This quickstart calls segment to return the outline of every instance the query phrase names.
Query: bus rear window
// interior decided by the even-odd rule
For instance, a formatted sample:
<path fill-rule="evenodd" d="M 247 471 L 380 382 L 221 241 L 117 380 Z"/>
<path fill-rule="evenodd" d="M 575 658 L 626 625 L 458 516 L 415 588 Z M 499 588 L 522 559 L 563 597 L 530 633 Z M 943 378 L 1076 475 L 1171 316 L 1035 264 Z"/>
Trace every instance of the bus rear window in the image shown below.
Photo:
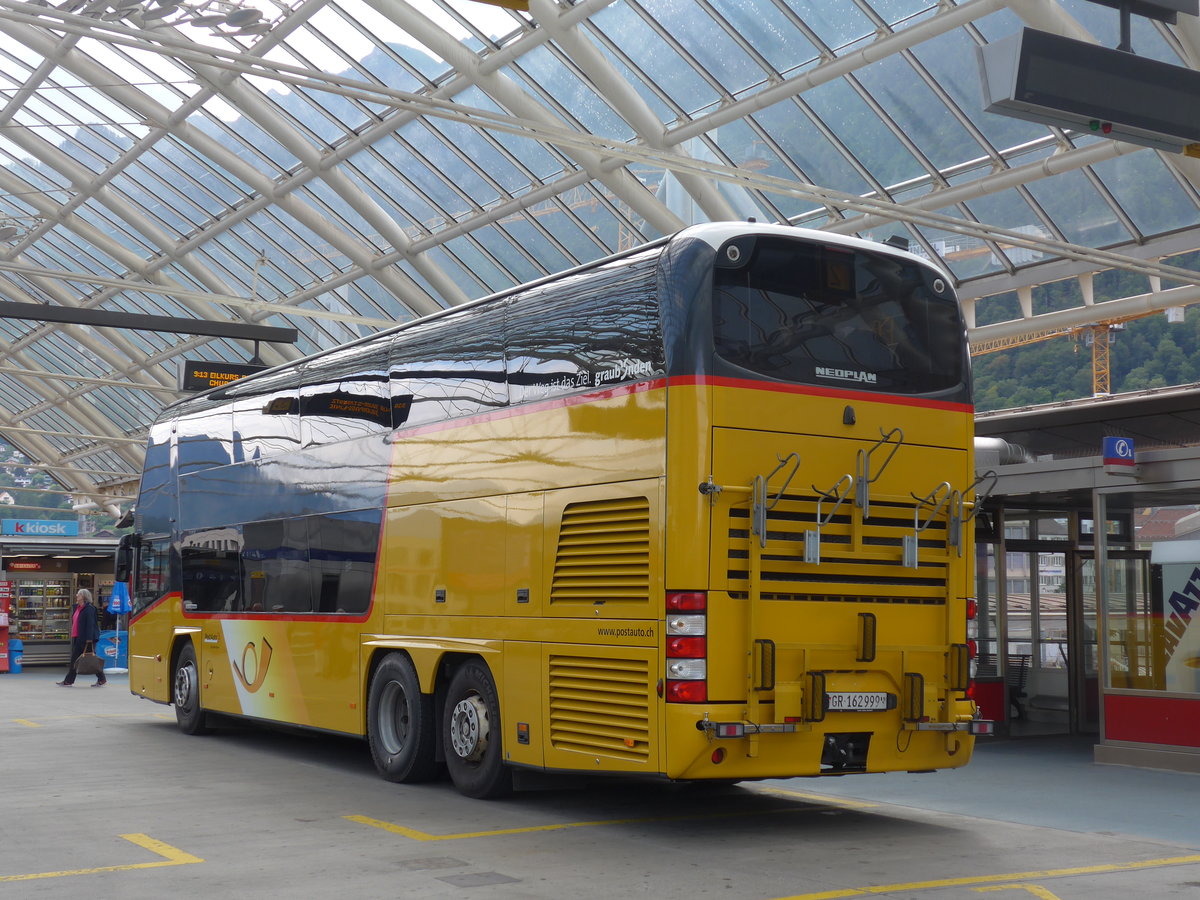
<path fill-rule="evenodd" d="M 714 335 L 717 357 L 760 376 L 791 382 L 905 394 L 942 393 L 964 384 L 966 344 L 956 301 L 947 289 L 943 297 L 934 294 L 929 285 L 932 278 L 921 265 L 888 255 L 815 245 L 785 238 L 761 237 L 733 264 L 718 265 L 714 275 Z"/>

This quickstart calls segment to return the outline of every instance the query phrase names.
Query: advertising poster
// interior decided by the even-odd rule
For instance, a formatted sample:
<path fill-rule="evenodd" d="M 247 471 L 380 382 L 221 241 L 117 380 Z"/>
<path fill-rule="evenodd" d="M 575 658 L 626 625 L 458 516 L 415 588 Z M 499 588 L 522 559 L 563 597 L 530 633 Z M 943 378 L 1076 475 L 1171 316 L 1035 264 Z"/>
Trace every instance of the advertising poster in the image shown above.
<path fill-rule="evenodd" d="M 1167 691 L 1200 692 L 1200 625 L 1195 622 L 1200 605 L 1200 542 L 1192 541 L 1157 542 L 1152 549 L 1152 564 L 1161 565 L 1163 606 L 1162 612 L 1165 665 L 1165 687 Z"/>

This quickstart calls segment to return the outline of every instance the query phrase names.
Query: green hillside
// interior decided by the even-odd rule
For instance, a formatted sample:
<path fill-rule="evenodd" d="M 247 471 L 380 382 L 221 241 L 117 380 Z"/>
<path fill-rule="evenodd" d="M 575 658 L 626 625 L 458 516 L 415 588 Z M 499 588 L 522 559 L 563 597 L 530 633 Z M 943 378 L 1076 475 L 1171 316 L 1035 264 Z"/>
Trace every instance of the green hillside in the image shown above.
<path fill-rule="evenodd" d="M 1085 341 L 1065 336 L 976 357 L 973 362 L 977 410 L 983 411 L 1024 406 L 1092 396 L 1092 349 Z M 1163 313 L 1125 323 L 1125 328 L 1115 331 L 1110 348 L 1111 393 L 1121 393 L 1200 381 L 1200 307 L 1188 308 L 1184 323 L 1170 324 Z M 1148 292 L 1147 279 L 1126 273 L 1107 273 L 1095 279 L 1095 303 Z M 1074 279 L 1038 288 L 1034 294 L 1034 314 L 1078 306 L 1082 302 Z M 1019 308 L 1014 294 L 982 300 L 978 306 L 978 325 L 1019 317 Z M 1200 262 L 1200 253 L 1167 262 L 1194 270 Z"/>

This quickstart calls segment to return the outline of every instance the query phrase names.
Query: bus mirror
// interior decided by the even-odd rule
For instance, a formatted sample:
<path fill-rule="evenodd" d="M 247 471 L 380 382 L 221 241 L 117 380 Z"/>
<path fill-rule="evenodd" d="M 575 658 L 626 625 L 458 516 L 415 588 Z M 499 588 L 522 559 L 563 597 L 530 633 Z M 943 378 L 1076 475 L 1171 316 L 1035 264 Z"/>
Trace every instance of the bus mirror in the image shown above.
<path fill-rule="evenodd" d="M 114 580 L 121 582 L 129 582 L 133 569 L 133 558 L 134 550 L 138 543 L 138 534 L 126 534 L 120 538 L 116 551 L 114 563 Z"/>

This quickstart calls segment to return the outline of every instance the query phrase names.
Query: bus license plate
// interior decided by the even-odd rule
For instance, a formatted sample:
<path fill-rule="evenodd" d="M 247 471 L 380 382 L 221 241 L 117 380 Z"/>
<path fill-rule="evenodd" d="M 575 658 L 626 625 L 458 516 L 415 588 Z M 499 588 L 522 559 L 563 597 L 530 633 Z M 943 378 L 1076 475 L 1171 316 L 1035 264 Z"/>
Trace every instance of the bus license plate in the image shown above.
<path fill-rule="evenodd" d="M 880 711 L 889 709 L 889 695 L 885 692 L 826 692 L 826 711 Z"/>

